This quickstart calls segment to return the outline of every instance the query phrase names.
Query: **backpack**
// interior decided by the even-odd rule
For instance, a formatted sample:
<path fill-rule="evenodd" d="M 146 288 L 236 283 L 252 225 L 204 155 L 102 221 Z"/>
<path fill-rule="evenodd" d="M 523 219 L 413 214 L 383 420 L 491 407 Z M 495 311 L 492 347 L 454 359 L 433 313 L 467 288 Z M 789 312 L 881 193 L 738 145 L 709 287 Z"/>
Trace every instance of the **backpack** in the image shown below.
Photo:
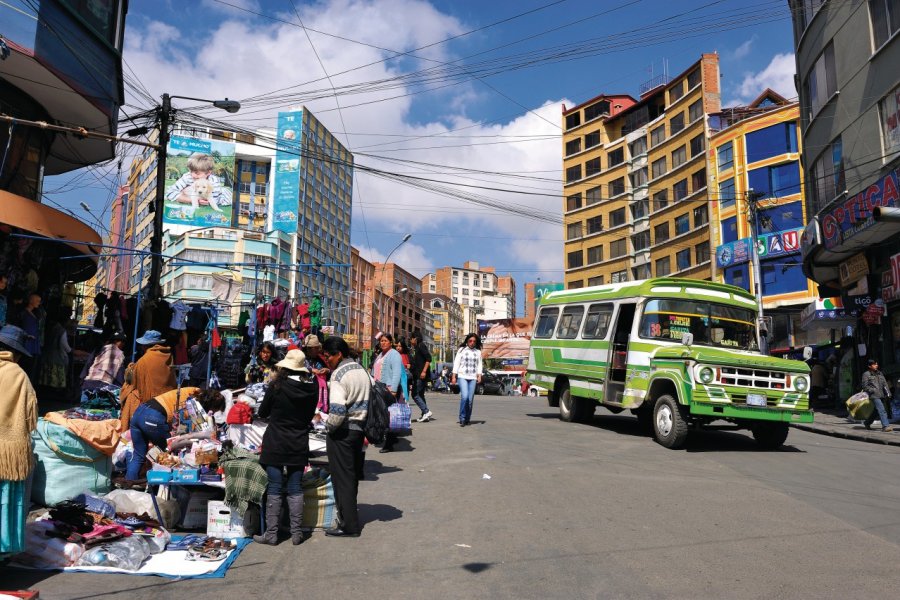
<path fill-rule="evenodd" d="M 366 421 L 364 427 L 365 437 L 373 444 L 378 444 L 384 441 L 390 425 L 390 415 L 388 406 L 394 402 L 395 398 L 384 383 L 379 381 L 373 381 L 371 385 Z"/>

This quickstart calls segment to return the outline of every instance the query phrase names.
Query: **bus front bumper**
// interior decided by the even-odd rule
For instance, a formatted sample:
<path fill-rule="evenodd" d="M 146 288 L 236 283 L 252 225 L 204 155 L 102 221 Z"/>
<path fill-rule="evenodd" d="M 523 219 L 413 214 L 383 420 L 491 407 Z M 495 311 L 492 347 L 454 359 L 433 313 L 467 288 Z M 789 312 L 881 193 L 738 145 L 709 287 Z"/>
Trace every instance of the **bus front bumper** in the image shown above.
<path fill-rule="evenodd" d="M 689 414 L 724 419 L 772 421 L 803 423 L 813 423 L 813 412 L 809 410 L 795 410 L 764 407 L 753 407 L 714 403 L 698 403 L 694 402 L 689 405 Z"/>

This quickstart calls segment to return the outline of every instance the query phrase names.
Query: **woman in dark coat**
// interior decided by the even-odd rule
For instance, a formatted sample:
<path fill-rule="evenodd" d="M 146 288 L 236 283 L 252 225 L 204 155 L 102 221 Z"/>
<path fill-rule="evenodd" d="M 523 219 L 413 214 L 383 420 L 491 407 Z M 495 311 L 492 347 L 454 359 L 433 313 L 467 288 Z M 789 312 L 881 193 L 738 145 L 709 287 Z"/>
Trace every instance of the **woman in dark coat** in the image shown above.
<path fill-rule="evenodd" d="M 292 544 L 298 545 L 303 541 L 302 525 L 303 498 L 301 482 L 304 470 L 308 463 L 309 447 L 309 433 L 318 398 L 318 383 L 307 367 L 304 352 L 295 349 L 288 352 L 286 357 L 276 365 L 278 371 L 268 388 L 259 409 L 259 417 L 268 418 L 268 425 L 263 437 L 260 462 L 264 467 L 268 476 L 268 481 L 265 524 L 266 529 L 263 535 L 254 536 L 254 542 L 273 545 L 277 544 L 277 534 L 282 508 L 282 494 L 286 493 L 289 512 Z"/>

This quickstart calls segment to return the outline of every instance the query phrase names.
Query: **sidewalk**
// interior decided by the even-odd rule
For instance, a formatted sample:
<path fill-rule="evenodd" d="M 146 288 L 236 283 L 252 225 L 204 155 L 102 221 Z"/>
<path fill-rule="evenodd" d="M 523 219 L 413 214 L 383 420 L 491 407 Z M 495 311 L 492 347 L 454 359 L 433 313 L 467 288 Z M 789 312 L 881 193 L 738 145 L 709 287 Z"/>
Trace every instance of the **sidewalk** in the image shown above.
<path fill-rule="evenodd" d="M 826 435 L 861 441 L 896 446 L 900 446 L 900 425 L 896 426 L 897 430 L 890 432 L 881 432 L 880 423 L 876 418 L 871 430 L 867 430 L 861 421 L 855 421 L 848 417 L 846 410 L 814 409 L 814 423 L 791 423 L 793 427 L 803 430 Z"/>

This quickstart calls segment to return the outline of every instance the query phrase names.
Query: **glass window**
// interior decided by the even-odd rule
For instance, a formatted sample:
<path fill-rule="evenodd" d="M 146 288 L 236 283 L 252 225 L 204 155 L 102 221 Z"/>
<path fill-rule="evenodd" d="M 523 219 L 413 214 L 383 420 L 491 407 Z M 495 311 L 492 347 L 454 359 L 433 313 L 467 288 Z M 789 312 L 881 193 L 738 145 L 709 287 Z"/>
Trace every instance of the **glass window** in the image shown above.
<path fill-rule="evenodd" d="M 671 273 L 670 257 L 665 257 L 656 260 L 655 263 L 656 277 L 662 277 L 668 275 Z"/>
<path fill-rule="evenodd" d="M 681 146 L 672 152 L 672 169 L 676 168 L 685 162 L 687 157 L 686 150 L 685 146 Z"/>
<path fill-rule="evenodd" d="M 627 243 L 625 239 L 619 239 L 621 240 L 616 240 L 610 243 L 610 258 L 617 258 L 623 256 L 627 253 Z"/>
<path fill-rule="evenodd" d="M 572 251 L 567 254 L 567 264 L 570 269 L 579 267 L 583 266 L 583 253 L 580 249 L 576 251 Z"/>
<path fill-rule="evenodd" d="M 566 169 L 566 182 L 569 183 L 581 179 L 581 165 L 575 165 Z"/>
<path fill-rule="evenodd" d="M 565 147 L 566 155 L 574 154 L 581 151 L 581 138 L 577 138 L 567 142 Z"/>
<path fill-rule="evenodd" d="M 557 328 L 556 335 L 556 339 L 572 339 L 576 338 L 579 330 L 584 313 L 584 306 L 570 306 L 564 308 Z"/>
<path fill-rule="evenodd" d="M 691 249 L 683 249 L 685 250 L 678 251 L 676 255 L 676 260 L 677 270 L 681 271 L 687 269 L 691 267 Z"/>
<path fill-rule="evenodd" d="M 730 178 L 720 182 L 719 187 L 719 202 L 720 210 L 733 206 L 735 202 L 735 187 L 734 178 Z"/>
<path fill-rule="evenodd" d="M 811 171 L 808 175 L 810 179 L 810 188 L 813 192 L 814 212 L 820 212 L 840 194 L 844 192 L 845 186 L 844 164 L 842 157 L 842 141 L 839 136 L 822 152 L 813 164 Z"/>
<path fill-rule="evenodd" d="M 833 42 L 829 44 L 818 58 L 806 77 L 805 84 L 809 115 L 811 119 L 837 90 L 836 83 Z"/>
<path fill-rule="evenodd" d="M 598 263 L 603 261 L 603 245 L 599 245 L 588 248 L 588 264 L 593 264 Z"/>
<path fill-rule="evenodd" d="M 629 174 L 629 178 L 631 183 L 631 187 L 635 188 L 646 184 L 648 180 L 648 169 L 645 167 L 643 167 Z"/>
<path fill-rule="evenodd" d="M 630 206 L 631 211 L 633 220 L 641 219 L 649 214 L 648 206 L 648 200 L 637 200 L 632 202 Z"/>
<path fill-rule="evenodd" d="M 623 225 L 626 223 L 626 218 L 625 207 L 610 212 L 610 226 L 615 227 Z"/>
<path fill-rule="evenodd" d="M 654 244 L 658 244 L 667 241 L 669 238 L 669 223 L 667 222 L 654 226 Z"/>
<path fill-rule="evenodd" d="M 601 276 L 596 276 L 588 278 L 588 283 L 587 281 L 588 286 L 594 286 L 603 285 L 604 281 L 604 275 L 599 275 Z"/>
<path fill-rule="evenodd" d="M 589 306 L 582 336 L 585 339 L 604 339 L 608 332 L 613 310 L 613 304 L 593 304 Z"/>
<path fill-rule="evenodd" d="M 670 88 L 669 93 L 669 103 L 671 104 L 675 102 L 683 96 L 684 92 L 684 84 L 683 80 L 679 80 Z"/>
<path fill-rule="evenodd" d="M 661 190 L 653 195 L 653 202 L 654 210 L 658 211 L 668 206 L 668 195 L 667 190 Z"/>
<path fill-rule="evenodd" d="M 581 194 L 574 194 L 567 197 L 567 202 L 566 204 L 569 211 L 578 209 L 582 207 L 582 201 Z"/>
<path fill-rule="evenodd" d="M 644 231 L 638 233 L 631 236 L 633 248 L 634 252 L 638 252 L 642 251 L 646 249 L 650 246 L 650 231 Z"/>
<path fill-rule="evenodd" d="M 733 217 L 730 217 L 721 221 L 722 225 L 722 244 L 737 241 L 738 237 L 737 220 L 737 216 Z"/>
<path fill-rule="evenodd" d="M 898 85 L 880 101 L 879 108 L 882 130 L 883 144 L 886 157 L 889 157 L 900 150 L 900 85 Z"/>
<path fill-rule="evenodd" d="M 710 260 L 710 249 L 709 244 L 704 242 L 695 246 L 695 263 L 699 265 L 704 263 Z"/>
<path fill-rule="evenodd" d="M 550 338 L 555 329 L 557 320 L 559 315 L 559 307 L 542 307 L 540 311 L 537 324 L 534 331 L 534 338 Z"/>
<path fill-rule="evenodd" d="M 600 202 L 602 199 L 601 189 L 600 185 L 595 187 L 591 188 L 586 191 L 586 205 L 591 205 Z"/>
<path fill-rule="evenodd" d="M 599 216 L 592 217 L 587 220 L 587 233 L 590 234 L 596 233 L 602 231 L 603 228 L 602 223 L 602 215 L 597 215 Z"/>
<path fill-rule="evenodd" d="M 665 125 L 661 125 L 651 131 L 651 147 L 658 145 L 666 139 L 665 132 Z"/>
<path fill-rule="evenodd" d="M 645 304 L 640 325 L 640 335 L 645 338 L 666 339 L 680 341 L 685 333 L 692 333 L 696 345 L 716 346 L 746 349 L 755 349 L 756 338 L 755 321 L 755 313 L 751 310 L 713 303 L 678 299 L 652 299 Z"/>
<path fill-rule="evenodd" d="M 621 194 L 625 193 L 625 181 L 623 176 L 614 180 L 609 183 L 609 193 L 611 197 Z"/>
<path fill-rule="evenodd" d="M 654 179 L 659 177 L 665 174 L 667 170 L 667 164 L 666 157 L 664 156 L 659 159 L 654 161 L 651 166 L 652 170 L 652 176 Z"/>
<path fill-rule="evenodd" d="M 773 232 L 799 228 L 803 228 L 802 202 L 797 201 L 759 211 L 760 228 L 764 231 Z"/>
<path fill-rule="evenodd" d="M 587 107 L 584 111 L 586 122 L 605 114 L 609 114 L 610 102 L 607 100 L 602 100 L 592 105 Z"/>
<path fill-rule="evenodd" d="M 616 149 L 609 152 L 607 161 L 610 169 L 611 168 L 624 162 L 624 148 L 621 147 Z"/>
<path fill-rule="evenodd" d="M 582 225 L 580 221 L 575 223 L 571 223 L 567 225 L 567 239 L 571 240 L 582 236 Z"/>
<path fill-rule="evenodd" d="M 613 272 L 611 275 L 611 283 L 619 283 L 628 281 L 627 271 L 621 270 L 622 271 Z"/>
<path fill-rule="evenodd" d="M 689 107 L 688 111 L 689 115 L 689 121 L 693 122 L 700 118 L 703 114 L 702 99 L 699 99 L 692 103 Z"/>
<path fill-rule="evenodd" d="M 630 156 L 635 157 L 644 154 L 647 150 L 647 142 L 646 137 L 641 137 L 632 142 L 629 147 Z"/>
<path fill-rule="evenodd" d="M 723 171 L 733 167 L 733 144 L 731 141 L 721 145 L 717 149 L 717 154 L 718 170 Z"/>
<path fill-rule="evenodd" d="M 762 272 L 762 287 L 763 295 L 770 295 L 806 291 L 808 287 L 807 279 L 803 272 L 798 255 L 786 256 L 760 261 L 760 265 Z"/>
<path fill-rule="evenodd" d="M 747 134 L 745 138 L 747 153 L 747 162 L 750 163 L 778 156 L 787 153 L 797 153 L 797 140 L 796 123 L 792 122 L 779 123 Z"/>
<path fill-rule="evenodd" d="M 708 213 L 708 205 L 702 205 L 694 208 L 693 212 L 694 220 L 694 227 L 697 228 L 707 224 L 709 220 Z"/>
<path fill-rule="evenodd" d="M 574 280 L 570 281 L 567 285 L 568 289 L 575 289 L 583 287 L 583 280 L 579 279 L 580 280 Z"/>
<path fill-rule="evenodd" d="M 737 286 L 749 291 L 749 263 L 725 268 L 723 272 L 725 282 L 731 285 Z"/>
<path fill-rule="evenodd" d="M 705 134 L 699 134 L 690 141 L 690 154 L 691 158 L 692 158 L 703 152 L 705 149 Z"/>
<path fill-rule="evenodd" d="M 601 143 L 601 136 L 600 131 L 595 131 L 585 135 L 584 140 L 584 145 L 585 149 L 591 148 L 596 146 Z"/>
<path fill-rule="evenodd" d="M 684 114 L 685 113 L 681 112 L 671 118 L 670 123 L 670 130 L 672 136 L 684 129 L 685 125 L 684 118 Z"/>
<path fill-rule="evenodd" d="M 588 177 L 600 173 L 601 169 L 601 159 L 602 158 L 599 157 L 589 160 L 585 163 L 585 176 Z"/>
<path fill-rule="evenodd" d="M 796 160 L 788 163 L 748 170 L 748 180 L 749 188 L 763 197 L 782 197 L 800 193 L 800 177 L 799 164 Z"/>
<path fill-rule="evenodd" d="M 676 236 L 684 234 L 690 231 L 690 219 L 688 214 L 683 214 L 675 217 L 675 228 Z"/>
<path fill-rule="evenodd" d="M 900 2 L 897 0 L 869 0 L 870 16 L 871 18 L 875 49 L 879 48 L 887 42 L 900 28 Z"/>
<path fill-rule="evenodd" d="M 691 189 L 693 193 L 705 188 L 707 184 L 705 167 L 699 170 L 692 174 L 691 179 Z"/>
<path fill-rule="evenodd" d="M 687 179 L 683 179 L 673 185 L 673 198 L 676 202 L 685 198 L 688 194 L 688 186 Z"/>
<path fill-rule="evenodd" d="M 580 111 L 578 111 L 566 116 L 566 128 L 570 129 L 577 126 L 581 124 L 581 115 Z"/>
<path fill-rule="evenodd" d="M 649 263 L 646 263 L 632 268 L 632 272 L 634 280 L 641 280 L 648 279 L 652 277 L 651 266 Z"/>
<path fill-rule="evenodd" d="M 701 83 L 701 71 L 698 67 L 688 75 L 687 80 L 689 89 L 693 88 Z"/>

